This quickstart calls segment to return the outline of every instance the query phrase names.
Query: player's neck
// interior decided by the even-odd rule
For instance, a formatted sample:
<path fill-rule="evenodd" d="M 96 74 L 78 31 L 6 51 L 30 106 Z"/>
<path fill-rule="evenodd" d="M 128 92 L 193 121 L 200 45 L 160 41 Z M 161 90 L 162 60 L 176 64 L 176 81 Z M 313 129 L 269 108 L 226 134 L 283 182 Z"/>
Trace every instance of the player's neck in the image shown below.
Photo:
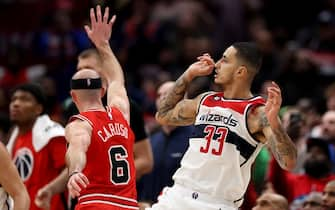
<path fill-rule="evenodd" d="M 239 86 L 232 86 L 229 88 L 225 88 L 223 89 L 224 97 L 230 99 L 248 99 L 254 96 L 252 94 L 250 90 L 251 89 L 246 88 L 242 88 Z"/>
<path fill-rule="evenodd" d="M 19 129 L 19 135 L 23 135 L 31 131 L 35 122 L 36 119 L 33 119 L 35 120 L 29 122 L 17 124 L 17 125 Z"/>
<path fill-rule="evenodd" d="M 80 112 L 93 111 L 104 111 L 105 109 L 101 102 L 100 103 L 98 102 L 94 103 L 91 103 L 81 104 L 79 108 L 78 106 L 78 108 Z"/>

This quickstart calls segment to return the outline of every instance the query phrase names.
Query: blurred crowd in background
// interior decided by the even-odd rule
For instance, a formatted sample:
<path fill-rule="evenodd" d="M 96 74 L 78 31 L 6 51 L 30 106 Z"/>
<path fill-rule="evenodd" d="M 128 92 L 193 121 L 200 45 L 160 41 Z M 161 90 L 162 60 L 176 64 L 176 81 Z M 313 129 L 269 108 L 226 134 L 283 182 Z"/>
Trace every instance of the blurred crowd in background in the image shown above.
<path fill-rule="evenodd" d="M 34 82 L 41 84 L 47 97 L 48 112 L 53 119 L 65 125 L 68 118 L 67 114 L 70 80 L 76 69 L 77 57 L 80 52 L 92 46 L 82 26 L 88 23 L 89 8 L 97 4 L 109 6 L 112 13 L 118 15 L 112 36 L 111 45 L 125 72 L 127 82 L 128 94 L 142 107 L 146 128 L 149 136 L 155 133 L 160 126 L 155 122 L 154 116 L 156 109 L 157 88 L 166 81 L 174 80 L 201 54 L 208 53 L 216 60 L 222 56 L 223 50 L 234 42 L 243 41 L 255 41 L 264 54 L 262 69 L 254 82 L 253 93 L 266 95 L 266 88 L 270 81 L 275 80 L 282 88 L 283 102 L 282 119 L 298 148 L 300 163 L 293 175 L 310 173 L 305 163 L 314 151 L 308 142 L 312 139 L 323 139 L 327 144 L 326 159 L 330 161 L 330 169 L 325 173 L 334 179 L 335 159 L 335 6 L 335 0 L 302 1 L 282 0 L 108 0 L 104 1 L 76 0 L 0 0 L 0 125 L 2 132 L 1 139 L 6 143 L 6 135 L 10 128 L 8 116 L 8 106 L 12 88 L 21 83 Z M 251 202 L 265 188 L 271 188 L 285 196 L 292 204 L 302 192 L 291 192 L 289 180 L 293 180 L 290 173 L 287 180 L 277 180 L 278 170 L 269 153 L 264 149 L 255 165 L 252 187 L 249 194 Z M 218 89 L 212 82 L 212 77 L 197 79 L 187 94 L 191 98 L 204 90 Z M 316 191 L 322 191 L 324 185 L 315 187 Z M 284 189 L 275 189 L 279 186 Z"/>

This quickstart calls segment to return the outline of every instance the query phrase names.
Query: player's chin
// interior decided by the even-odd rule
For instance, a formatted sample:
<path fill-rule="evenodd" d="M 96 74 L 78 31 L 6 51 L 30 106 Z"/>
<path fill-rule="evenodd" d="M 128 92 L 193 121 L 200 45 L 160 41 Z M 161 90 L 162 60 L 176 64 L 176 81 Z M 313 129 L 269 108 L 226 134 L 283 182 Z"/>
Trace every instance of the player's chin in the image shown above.
<path fill-rule="evenodd" d="M 217 75 L 215 73 L 214 78 L 214 83 L 216 84 L 220 84 L 221 82 Z"/>

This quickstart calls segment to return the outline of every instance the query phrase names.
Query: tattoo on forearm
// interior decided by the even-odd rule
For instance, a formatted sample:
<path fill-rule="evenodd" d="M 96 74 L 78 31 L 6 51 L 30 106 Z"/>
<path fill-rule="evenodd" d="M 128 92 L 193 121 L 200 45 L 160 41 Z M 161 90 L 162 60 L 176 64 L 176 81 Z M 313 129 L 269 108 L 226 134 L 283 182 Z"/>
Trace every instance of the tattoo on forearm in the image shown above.
<path fill-rule="evenodd" d="M 287 166 L 288 161 L 296 159 L 297 153 L 295 146 L 286 133 L 282 127 L 280 129 L 276 130 L 273 131 L 275 135 L 272 135 L 268 141 L 272 151 L 276 159 L 281 166 L 281 167 L 286 168 Z"/>
<path fill-rule="evenodd" d="M 188 112 L 184 109 L 188 109 L 187 108 L 184 104 L 181 104 L 179 110 L 178 109 L 176 114 L 173 114 L 169 115 L 168 114 L 169 120 L 172 124 L 179 125 L 186 125 L 192 123 L 194 120 L 193 116 L 188 116 L 184 114 Z"/>
<path fill-rule="evenodd" d="M 262 113 L 260 118 L 259 125 L 260 123 L 260 128 L 264 128 L 265 127 L 270 126 L 270 125 L 266 116 L 265 113 Z"/>
<path fill-rule="evenodd" d="M 187 87 L 188 84 L 184 78 L 185 77 L 180 77 L 176 82 L 174 87 L 168 95 L 164 98 L 159 106 L 158 111 L 158 115 L 161 117 L 165 117 L 172 108 L 184 97 Z M 180 113 L 177 114 L 180 115 Z"/>

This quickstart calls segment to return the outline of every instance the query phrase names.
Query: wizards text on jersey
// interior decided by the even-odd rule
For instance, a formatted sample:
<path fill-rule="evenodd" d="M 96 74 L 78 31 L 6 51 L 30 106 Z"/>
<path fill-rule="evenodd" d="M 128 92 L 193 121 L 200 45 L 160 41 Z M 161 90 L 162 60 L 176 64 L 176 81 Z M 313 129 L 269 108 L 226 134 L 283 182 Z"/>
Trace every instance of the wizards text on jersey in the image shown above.
<path fill-rule="evenodd" d="M 201 116 L 200 115 L 199 121 L 208 122 L 221 122 L 226 125 L 235 127 L 236 126 L 238 125 L 238 121 L 233 118 L 231 113 L 229 116 L 219 115 L 221 114 L 214 114 L 208 113 Z"/>

